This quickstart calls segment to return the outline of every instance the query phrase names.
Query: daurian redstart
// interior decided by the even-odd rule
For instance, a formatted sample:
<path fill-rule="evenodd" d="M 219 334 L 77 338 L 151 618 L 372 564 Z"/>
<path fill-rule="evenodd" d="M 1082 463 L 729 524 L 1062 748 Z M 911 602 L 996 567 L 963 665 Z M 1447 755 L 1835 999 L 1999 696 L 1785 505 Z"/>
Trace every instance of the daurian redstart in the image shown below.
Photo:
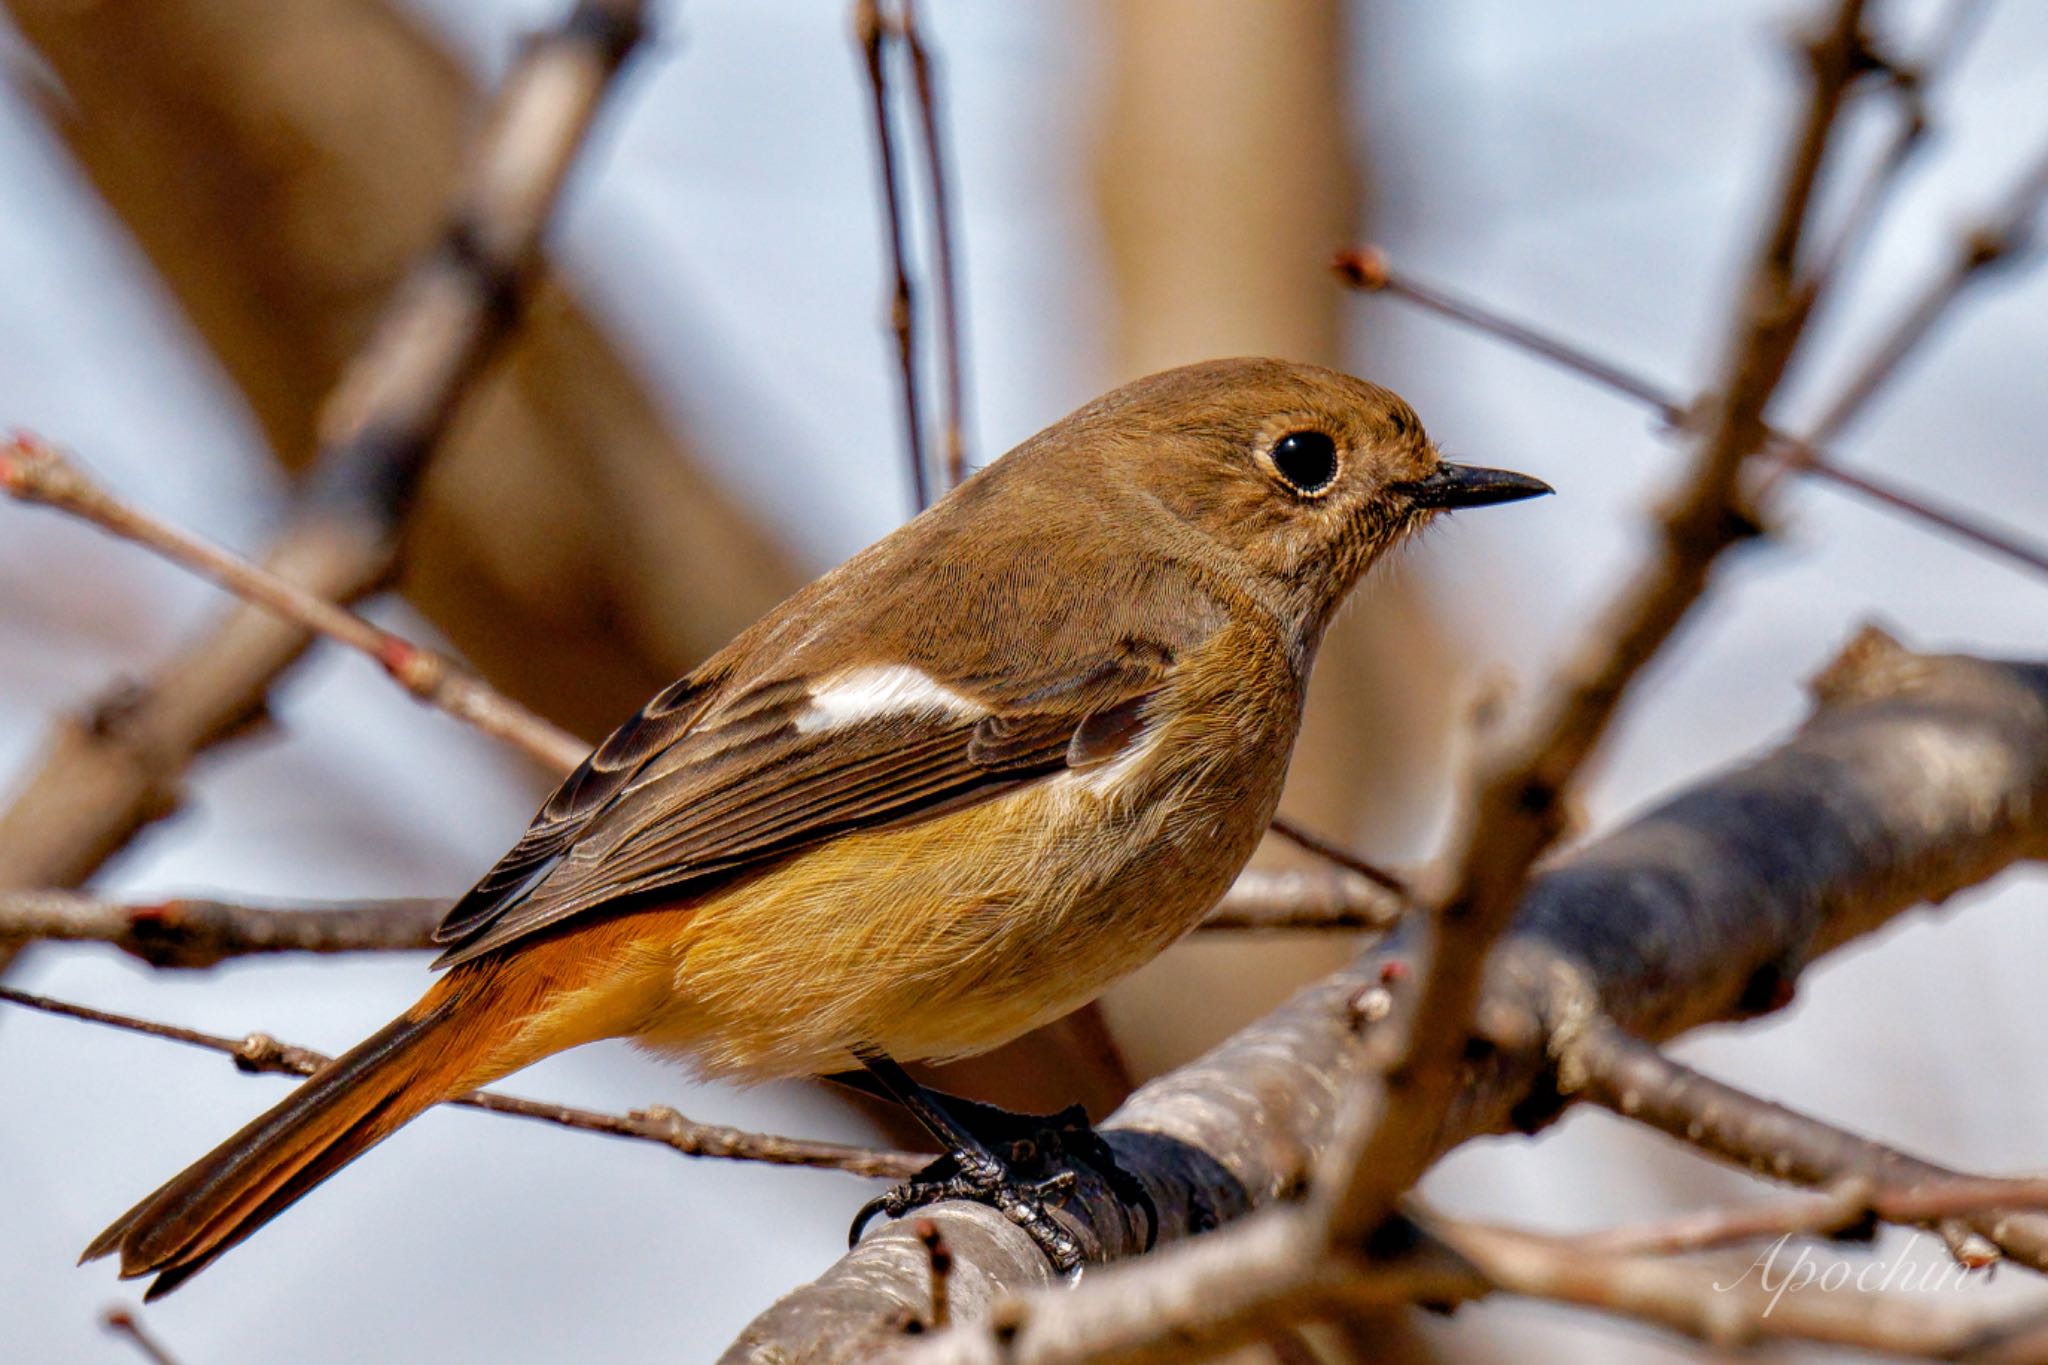
<path fill-rule="evenodd" d="M 1111 392 L 1025 442 L 902 528 L 800 591 L 624 724 L 551 796 L 521 839 L 453 908 L 437 932 L 448 970 L 415 1005 L 113 1223 L 85 1252 L 88 1259 L 119 1252 L 123 1277 L 156 1274 L 150 1298 L 171 1290 L 424 1109 L 578 1044 L 619 1036 L 687 1058 L 702 1075 L 748 1080 L 867 1069 L 945 1138 L 955 1157 L 1061 1261 L 1072 1250 L 945 1105 L 910 1082 L 893 1060 L 948 1059 L 991 1048 L 1085 1003 L 1186 933 L 1237 876 L 1274 814 L 1320 636 L 1351 585 L 1385 552 L 1442 510 L 1515 500 L 1550 491 L 1524 475 L 1441 462 L 1409 406 L 1389 391 L 1329 369 L 1242 358 L 1177 368 Z"/>

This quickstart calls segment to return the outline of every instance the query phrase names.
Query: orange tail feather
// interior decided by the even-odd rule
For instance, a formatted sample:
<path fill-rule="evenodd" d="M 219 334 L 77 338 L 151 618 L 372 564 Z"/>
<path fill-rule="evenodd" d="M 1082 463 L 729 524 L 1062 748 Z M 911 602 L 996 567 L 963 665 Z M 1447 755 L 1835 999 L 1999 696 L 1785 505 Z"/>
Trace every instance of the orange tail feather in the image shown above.
<path fill-rule="evenodd" d="M 419 1004 L 305 1081 L 292 1094 L 116 1220 L 85 1251 L 82 1262 L 120 1252 L 122 1278 L 157 1275 L 144 1298 L 152 1300 L 168 1293 L 426 1108 L 485 1082 L 476 1069 L 490 1060 L 501 1032 L 518 1020 L 489 1007 L 491 992 L 463 992 L 460 970 L 438 984 Z"/>

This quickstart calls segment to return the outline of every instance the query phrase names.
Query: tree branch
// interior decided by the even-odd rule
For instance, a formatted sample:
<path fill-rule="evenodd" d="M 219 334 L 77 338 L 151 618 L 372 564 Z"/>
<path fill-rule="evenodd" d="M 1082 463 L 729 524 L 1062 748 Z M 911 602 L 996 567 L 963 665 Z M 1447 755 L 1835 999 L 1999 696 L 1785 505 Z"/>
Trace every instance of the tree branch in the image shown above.
<path fill-rule="evenodd" d="M 1419 992 L 1400 1020 L 1398 1057 L 1359 1101 L 1360 1134 L 1339 1164 L 1344 1188 L 1332 1205 L 1332 1237 L 1342 1240 L 1367 1236 L 1434 1156 L 1434 1139 L 1456 1094 L 1461 1061 L 1491 948 L 1509 924 L 1530 868 L 1563 831 L 1564 794 L 1600 740 L 1632 682 L 1704 594 L 1717 558 L 1758 530 L 1739 497 L 1743 462 L 1767 440 L 1762 414 L 1788 367 L 1819 289 L 1799 283 L 1800 251 L 1813 194 L 1845 94 L 1864 67 L 1863 0 L 1837 0 L 1823 35 L 1811 42 L 1809 100 L 1778 190 L 1778 206 L 1740 295 L 1729 353 L 1686 480 L 1673 503 L 1657 518 L 1658 540 L 1646 564 L 1629 576 L 1522 735 L 1496 749 L 1475 782 L 1450 860 L 1455 869 L 1425 922 Z"/>
<path fill-rule="evenodd" d="M 421 897 L 281 905 L 235 902 L 209 897 L 179 897 L 144 903 L 122 903 L 67 889 L 0 892 L 0 940 L 106 943 L 156 967 L 204 969 L 232 957 L 285 953 L 329 953 L 428 950 L 437 947 L 430 936 L 452 903 L 446 898 Z M 1246 871 L 1199 927 L 1216 931 L 1384 931 L 1397 921 L 1403 903 L 1363 879 L 1349 874 L 1282 872 Z"/>
<path fill-rule="evenodd" d="M 1809 475 L 2040 573 L 2048 574 L 2048 550 L 2012 528 L 1995 526 L 1973 511 L 1947 506 L 1921 492 L 1904 490 L 1877 476 L 1847 468 L 1825 448 L 1857 418 L 1963 296 L 1997 266 L 2013 267 L 2038 254 L 2038 219 L 2048 195 L 2048 147 L 2034 157 L 2001 197 L 1999 207 L 1981 224 L 1960 236 L 1947 269 L 1931 279 L 1803 437 L 1768 426 L 1765 452 L 1783 470 Z M 1699 404 L 1686 404 L 1660 383 L 1547 331 L 1512 319 L 1396 268 L 1381 248 L 1367 247 L 1341 252 L 1334 263 L 1339 277 L 1354 288 L 1396 297 L 1492 337 L 1648 407 L 1673 430 L 1688 430 L 1698 423 Z M 1761 483 L 1757 496 L 1768 492 L 1772 479 Z"/>
<path fill-rule="evenodd" d="M 867 1177 L 904 1179 L 929 1163 L 930 1157 L 770 1135 L 692 1121 L 663 1105 L 620 1116 L 479 1090 L 446 1103 L 552 1123 L 576 1130 L 657 1143 L 686 1155 L 836 1170 Z M 67 1018 L 104 1025 L 228 1055 L 242 1072 L 310 1076 L 330 1062 L 324 1054 L 255 1032 L 239 1040 L 51 999 L 0 985 L 0 1001 Z"/>
<path fill-rule="evenodd" d="M 1634 1035 L 1658 1041 L 1711 1021 L 1752 1017 L 1810 962 L 1923 902 L 1938 902 L 2020 860 L 2048 857 L 2048 665 L 1916 654 L 1867 631 L 1815 682 L 1816 712 L 1777 749 L 1697 784 L 1610 834 L 1555 860 L 1528 885 L 1475 1013 L 1481 1035 L 1461 1051 L 1457 1103 L 1428 1141 L 1432 1158 L 1474 1135 L 1540 1127 L 1563 1109 L 1547 1045 L 1578 1019 L 1606 1016 Z M 1180 1239 L 1262 1205 L 1299 1196 L 1330 1149 L 1344 1102 L 1370 1071 L 1390 1002 L 1410 978 L 1410 943 L 1400 935 L 1314 986 L 1196 1062 L 1144 1086 L 1102 1129 L 1122 1168 L 1144 1183 L 1161 1212 L 1160 1239 Z M 1152 1340 L 1182 1325 L 1154 1312 L 1160 1298 L 1199 1305 L 1207 1321 L 1256 1317 L 1352 1253 L 1317 1251 L 1303 1266 L 1273 1263 L 1291 1245 L 1266 1216 L 1161 1252 L 1124 1275 L 1036 1296 L 1053 1278 L 1035 1244 L 997 1215 L 974 1204 L 927 1208 L 953 1251 L 953 1331 L 928 1339 L 932 1359 L 973 1359 L 970 1347 L 936 1343 L 1003 1334 L 1015 1351 L 1074 1315 L 1114 1319 Z M 878 1229 L 824 1277 L 761 1315 L 728 1353 L 727 1361 L 847 1360 L 892 1339 L 891 1315 L 924 1303 L 923 1254 L 900 1223 Z M 1099 1260 L 1137 1254 L 1148 1231 L 1086 1179 L 1060 1216 Z"/>
<path fill-rule="evenodd" d="M 1558 1045 L 1562 1088 L 1765 1178 L 1809 1186 L 1862 1185 L 1866 1210 L 1883 1220 L 1923 1227 L 1942 1236 L 1964 1260 L 1980 1260 L 1987 1251 L 2048 1273 L 2048 1213 L 2011 1211 L 2041 1204 L 2037 1182 L 1989 1181 L 1930 1163 L 1707 1077 L 1595 1017 L 1585 1021 Z M 2005 1204 L 1994 1203 L 2001 1189 L 2009 1198 Z"/>
<path fill-rule="evenodd" d="M 640 34 L 641 0 L 582 0 L 562 24 L 530 45 L 497 97 L 470 172 L 440 237 L 390 298 L 374 334 L 330 395 L 322 413 L 323 448 L 290 519 L 263 561 L 269 572 L 322 598 L 348 603 L 385 585 L 397 567 L 400 527 L 423 470 L 468 383 L 512 335 L 544 222 L 606 89 Z M 254 608 L 241 608 L 192 643 L 146 683 L 118 688 L 58 728 L 31 776 L 0 815 L 0 888 L 75 885 L 179 801 L 180 775 L 196 754 L 260 721 L 270 685 L 307 648 L 309 632 Z"/>
<path fill-rule="evenodd" d="M 21 502 L 44 506 L 79 517 L 114 535 L 148 549 L 293 624 L 366 655 L 415 698 L 518 749 L 544 769 L 560 776 L 574 769 L 589 752 L 589 745 L 501 694 L 446 656 L 415 644 L 254 563 L 131 506 L 91 479 L 76 462 L 35 437 L 20 434 L 0 450 L 0 489 Z"/>
<path fill-rule="evenodd" d="M 877 0 L 856 0 L 854 15 L 855 34 L 864 59 L 876 138 L 891 286 L 888 317 L 895 344 L 904 414 L 904 430 L 916 512 L 930 506 L 931 494 L 923 437 L 915 343 L 915 303 L 908 269 L 902 188 L 899 182 L 894 131 L 889 109 L 886 41 L 890 33 Z"/>
<path fill-rule="evenodd" d="M 898 27 L 911 63 L 930 194 L 933 253 L 933 276 L 937 289 L 943 393 L 943 471 L 946 490 L 956 486 L 966 478 L 968 461 L 965 434 L 965 351 L 959 304 L 959 259 L 956 244 L 941 107 L 933 61 L 919 26 L 915 0 L 899 0 Z"/>

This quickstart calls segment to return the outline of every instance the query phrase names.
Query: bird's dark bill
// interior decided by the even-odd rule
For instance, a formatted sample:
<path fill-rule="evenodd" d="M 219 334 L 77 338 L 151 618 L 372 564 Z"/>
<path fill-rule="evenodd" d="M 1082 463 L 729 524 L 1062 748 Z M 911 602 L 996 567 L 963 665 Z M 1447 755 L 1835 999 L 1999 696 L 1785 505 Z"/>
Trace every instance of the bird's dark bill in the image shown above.
<path fill-rule="evenodd" d="M 1511 502 L 1552 493 L 1554 489 L 1542 480 L 1511 471 L 1442 462 L 1431 474 L 1422 479 L 1391 485 L 1393 491 L 1406 494 L 1417 507 L 1448 510 Z"/>

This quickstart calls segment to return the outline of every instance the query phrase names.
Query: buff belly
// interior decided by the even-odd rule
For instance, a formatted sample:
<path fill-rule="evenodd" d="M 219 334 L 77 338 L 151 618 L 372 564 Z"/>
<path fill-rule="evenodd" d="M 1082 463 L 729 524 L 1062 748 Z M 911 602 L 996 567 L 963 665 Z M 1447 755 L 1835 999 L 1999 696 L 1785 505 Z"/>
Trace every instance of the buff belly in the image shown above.
<path fill-rule="evenodd" d="M 623 916 L 602 929 L 623 939 L 606 956 L 614 970 L 561 1000 L 548 1027 L 567 1025 L 563 1010 L 580 1015 L 577 1032 L 633 1036 L 644 1046 L 680 1054 L 705 1075 L 757 1079 L 849 1069 L 855 1047 L 877 1048 L 900 1060 L 943 1059 L 985 1051 L 1083 1004 L 1183 935 L 1226 888 L 1258 842 L 1276 801 L 1281 764 L 1240 764 L 1225 778 L 1150 763 L 1154 776 L 1115 784 L 1067 774 L 920 824 L 841 837 L 688 905 Z"/>

